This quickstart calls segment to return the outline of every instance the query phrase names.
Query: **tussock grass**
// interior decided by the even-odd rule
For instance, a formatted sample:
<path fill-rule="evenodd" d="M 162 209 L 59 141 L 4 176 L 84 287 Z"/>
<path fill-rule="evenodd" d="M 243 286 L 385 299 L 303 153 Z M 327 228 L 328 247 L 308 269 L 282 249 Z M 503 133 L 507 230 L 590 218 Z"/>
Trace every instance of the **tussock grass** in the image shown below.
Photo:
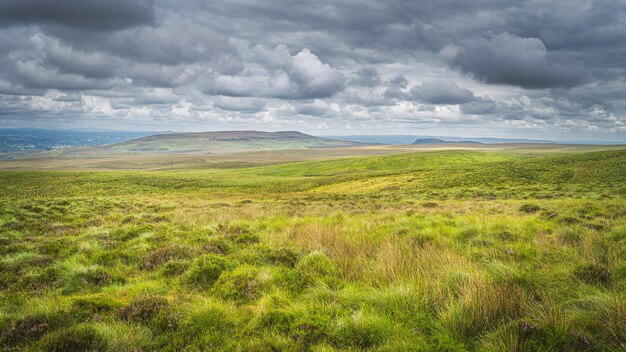
<path fill-rule="evenodd" d="M 244 351 L 328 351 L 351 350 L 399 351 L 618 351 L 626 349 L 626 152 L 616 151 L 568 152 L 438 151 L 217 170 L 185 170 L 162 172 L 60 172 L 0 171 L 0 347 L 9 351 L 94 350 L 98 351 L 205 350 Z"/>

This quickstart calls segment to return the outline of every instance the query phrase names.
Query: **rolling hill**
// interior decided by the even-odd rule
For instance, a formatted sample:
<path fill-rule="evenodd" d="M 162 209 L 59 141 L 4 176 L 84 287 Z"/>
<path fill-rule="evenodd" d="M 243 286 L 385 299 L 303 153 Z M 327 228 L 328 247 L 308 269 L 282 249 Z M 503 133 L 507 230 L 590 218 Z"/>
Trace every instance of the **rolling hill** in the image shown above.
<path fill-rule="evenodd" d="M 348 147 L 365 145 L 362 143 L 336 140 L 318 137 L 295 131 L 263 132 L 257 131 L 221 131 L 219 132 L 185 133 L 162 134 L 145 137 L 109 146 L 109 150 L 116 151 L 160 153 L 223 153 L 253 150 L 269 150 Z"/>
<path fill-rule="evenodd" d="M 338 140 L 314 136 L 295 131 L 266 132 L 246 130 L 247 131 L 227 131 L 192 133 L 175 133 L 157 134 L 112 144 L 93 146 L 58 148 L 51 150 L 43 150 L 23 151 L 0 154 L 0 160 L 67 158 L 75 159 L 131 156 L 147 157 L 149 155 L 161 156 L 166 154 L 177 155 L 185 154 L 190 155 L 228 155 L 242 152 L 296 150 L 314 150 L 332 148 L 344 148 L 361 147 L 371 145 L 366 143 Z"/>
<path fill-rule="evenodd" d="M 418 138 L 411 144 L 414 145 L 435 144 L 483 144 L 480 142 L 468 140 L 454 141 L 447 141 L 442 139 L 434 138 Z"/>

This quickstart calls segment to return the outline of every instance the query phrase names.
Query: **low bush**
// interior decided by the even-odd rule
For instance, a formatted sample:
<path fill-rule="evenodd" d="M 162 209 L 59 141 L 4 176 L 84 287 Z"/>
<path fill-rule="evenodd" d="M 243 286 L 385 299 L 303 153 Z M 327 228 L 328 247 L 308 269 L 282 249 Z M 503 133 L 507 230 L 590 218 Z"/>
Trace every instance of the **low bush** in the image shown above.
<path fill-rule="evenodd" d="M 121 319 L 143 323 L 147 323 L 158 315 L 160 315 L 169 308 L 169 302 L 164 297 L 142 296 L 135 299 L 127 306 L 118 309 L 116 313 Z"/>
<path fill-rule="evenodd" d="M 114 314 L 119 318 L 126 321 L 139 323 L 153 327 L 163 331 L 172 330 L 177 326 L 180 316 L 172 308 L 168 300 L 162 297 L 156 296 L 141 296 L 136 298 L 127 306 L 118 309 Z"/>
<path fill-rule="evenodd" d="M 6 319 L 1 322 L 0 339 L 0 345 L 8 349 L 14 348 L 37 340 L 47 333 L 61 326 L 65 323 L 62 312 L 30 315 L 14 320 Z"/>
<path fill-rule="evenodd" d="M 541 207 L 535 204 L 522 204 L 524 205 L 520 206 L 519 211 L 526 213 L 532 214 L 536 213 L 541 210 Z"/>
<path fill-rule="evenodd" d="M 208 253 L 216 254 L 221 255 L 228 254 L 231 249 L 231 244 L 225 239 L 221 237 L 213 237 L 207 239 L 204 241 L 203 250 Z"/>
<path fill-rule="evenodd" d="M 192 247 L 175 244 L 170 244 L 163 247 L 155 249 L 144 256 L 143 264 L 142 262 L 141 267 L 144 269 L 153 269 L 159 266 L 172 260 L 177 260 L 186 259 L 192 257 L 194 253 L 194 251 Z"/>
<path fill-rule="evenodd" d="M 122 307 L 122 303 L 108 296 L 99 295 L 97 296 L 91 296 L 77 297 L 72 300 L 71 313 L 72 314 L 82 319 L 90 319 L 100 315 L 112 312 Z"/>

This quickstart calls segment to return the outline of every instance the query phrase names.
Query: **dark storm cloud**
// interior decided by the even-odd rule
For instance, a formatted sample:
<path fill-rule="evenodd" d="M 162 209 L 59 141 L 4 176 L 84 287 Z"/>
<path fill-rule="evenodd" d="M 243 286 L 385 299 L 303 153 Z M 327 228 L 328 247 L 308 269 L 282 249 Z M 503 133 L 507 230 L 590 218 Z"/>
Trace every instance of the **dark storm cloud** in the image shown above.
<path fill-rule="evenodd" d="M 408 84 L 408 80 L 407 79 L 404 75 L 401 74 L 396 76 L 389 81 L 389 85 L 393 87 L 404 88 L 406 88 Z"/>
<path fill-rule="evenodd" d="M 116 76 L 120 62 L 107 56 L 100 52 L 78 52 L 67 46 L 62 45 L 57 41 L 48 41 L 39 47 L 45 57 L 42 61 L 48 66 L 57 68 L 60 73 L 81 75 L 88 78 L 102 79 Z"/>
<path fill-rule="evenodd" d="M 588 74 L 603 75 L 601 67 L 623 67 L 626 40 L 619 34 L 624 32 L 626 24 L 621 19 L 625 14 L 625 4 L 613 1 L 483 1 L 462 2 L 454 1 L 420 2 L 399 0 L 380 3 L 367 1 L 354 0 L 350 1 L 321 1 L 309 6 L 285 1 L 260 2 L 256 1 L 214 2 L 203 5 L 219 19 L 234 17 L 249 24 L 241 35 L 255 37 L 259 32 L 292 33 L 283 38 L 295 38 L 297 45 L 309 45 L 321 56 L 346 55 L 357 55 L 338 49 L 341 45 L 387 51 L 386 60 L 394 60 L 397 52 L 405 52 L 419 56 L 419 51 L 438 52 L 447 46 L 460 46 L 461 51 L 452 66 L 488 83 L 505 84 L 529 88 L 571 87 L 587 82 Z M 293 36 L 293 33 L 331 34 L 321 44 L 312 36 Z M 536 51 L 532 57 L 523 58 L 526 45 Z M 488 71 L 489 65 L 494 65 L 495 74 Z M 218 22 L 222 25 L 229 26 L 229 22 Z"/>
<path fill-rule="evenodd" d="M 29 88 L 69 90 L 102 89 L 110 88 L 114 85 L 112 81 L 88 78 L 84 76 L 76 74 L 66 74 L 50 70 L 35 61 L 17 61 L 14 66 L 11 75 L 15 80 L 19 81 L 22 86 Z"/>
<path fill-rule="evenodd" d="M 392 106 L 396 104 L 396 103 L 393 99 L 389 99 L 383 94 L 376 93 L 372 92 L 349 92 L 343 97 L 343 101 L 347 104 L 353 104 L 364 107 L 371 108 L 385 106 Z"/>
<path fill-rule="evenodd" d="M 252 113 L 258 112 L 263 110 L 267 103 L 262 100 L 251 98 L 245 98 L 223 97 L 219 97 L 213 101 L 213 105 L 218 108 L 224 110 Z"/>
<path fill-rule="evenodd" d="M 305 115 L 312 116 L 322 117 L 327 115 L 332 112 L 332 108 L 328 104 L 323 101 L 317 100 L 317 101 L 306 103 L 296 104 L 296 109 L 297 113 Z"/>
<path fill-rule="evenodd" d="M 486 10 L 495 11 L 519 4 L 519 1 L 493 1 L 489 0 L 471 1 L 456 1 L 452 0 L 436 1 L 393 0 L 381 2 L 365 0 L 323 0 L 312 2 L 282 0 L 258 1 L 199 2 L 199 6 L 218 19 L 220 26 L 226 26 L 244 21 L 249 25 L 241 35 L 253 35 L 261 31 L 268 31 L 270 27 L 275 32 L 293 33 L 298 32 L 319 31 L 331 34 L 330 40 L 339 39 L 351 46 L 394 50 L 392 51 L 422 49 L 437 51 L 455 39 L 449 37 L 444 22 L 460 15 L 467 15 L 473 12 Z M 176 6 L 175 1 L 169 6 Z"/>
<path fill-rule="evenodd" d="M 426 82 L 415 86 L 410 89 L 410 96 L 412 99 L 435 105 L 462 104 L 470 102 L 476 99 L 475 94 L 468 89 L 459 87 L 455 82 L 448 80 L 436 80 L 438 81 Z"/>
<path fill-rule="evenodd" d="M 468 102 L 460 106 L 461 111 L 465 114 L 469 114 L 480 115 L 490 114 L 495 112 L 497 107 L 495 103 L 491 99 L 481 98 L 473 101 Z"/>
<path fill-rule="evenodd" d="M 406 87 L 407 89 L 409 83 L 407 79 L 403 74 L 399 74 L 391 79 L 387 82 L 388 88 L 384 91 L 383 96 L 389 100 L 402 99 L 406 99 L 408 96 L 408 92 L 406 92 Z"/>
<path fill-rule="evenodd" d="M 462 48 L 452 61 L 455 66 L 479 79 L 488 83 L 513 85 L 531 89 L 558 87 L 569 87 L 579 85 L 587 79 L 587 72 L 583 65 L 574 59 L 557 53 L 549 53 L 543 42 L 536 38 L 523 38 L 507 33 L 502 33 L 489 38 L 470 39 L 464 42 Z"/>
<path fill-rule="evenodd" d="M 193 63 L 215 58 L 224 55 L 234 55 L 235 51 L 225 36 L 202 26 L 191 24 L 181 18 L 173 17 L 164 22 L 162 27 L 153 28 L 149 27 L 133 28 L 112 33 L 104 32 L 92 32 L 78 31 L 66 28 L 51 28 L 46 30 L 48 34 L 65 42 L 75 49 L 85 51 L 100 51 L 139 62 L 144 63 L 153 63 L 165 65 L 173 65 Z M 236 57 L 230 60 L 236 62 Z"/>
<path fill-rule="evenodd" d="M 180 98 L 176 95 L 172 93 L 169 89 L 154 89 L 150 90 L 144 90 L 135 97 L 133 99 L 132 103 L 136 104 L 147 105 L 161 105 L 174 104 L 179 102 Z"/>
<path fill-rule="evenodd" d="M 368 87 L 373 87 L 379 85 L 382 81 L 380 75 L 376 69 L 371 67 L 366 67 L 358 70 L 353 74 L 353 78 L 350 81 L 351 84 L 363 86 Z"/>
<path fill-rule="evenodd" d="M 583 52 L 591 52 L 601 48 L 610 50 L 616 47 L 623 47 L 626 42 L 622 34 L 626 28 L 626 24 L 623 20 L 626 9 L 626 3 L 622 1 L 605 0 L 587 1 L 552 1 L 544 0 L 535 3 L 535 6 L 524 6 L 511 9 L 508 13 L 507 27 L 509 32 L 525 37 L 539 38 L 552 50 L 573 50 Z"/>
<path fill-rule="evenodd" d="M 116 30 L 145 25 L 153 25 L 155 21 L 153 0 L 55 0 L 5 0 L 0 3 L 0 25 L 41 24 L 52 24 L 88 30 Z"/>

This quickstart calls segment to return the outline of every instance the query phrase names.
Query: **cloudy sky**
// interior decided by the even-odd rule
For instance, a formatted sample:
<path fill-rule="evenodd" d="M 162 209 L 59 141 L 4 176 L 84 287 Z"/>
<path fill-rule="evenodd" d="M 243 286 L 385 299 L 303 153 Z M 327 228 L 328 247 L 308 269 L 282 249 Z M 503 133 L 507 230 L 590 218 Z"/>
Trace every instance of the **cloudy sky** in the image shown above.
<path fill-rule="evenodd" d="M 320 0 L 316 1 L 286 0 L 1 0 L 0 5 L 0 127 L 23 127 L 193 131 L 232 129 L 297 130 L 318 134 L 416 134 L 626 141 L 626 0 L 483 0 L 463 1 L 441 0 Z"/>

